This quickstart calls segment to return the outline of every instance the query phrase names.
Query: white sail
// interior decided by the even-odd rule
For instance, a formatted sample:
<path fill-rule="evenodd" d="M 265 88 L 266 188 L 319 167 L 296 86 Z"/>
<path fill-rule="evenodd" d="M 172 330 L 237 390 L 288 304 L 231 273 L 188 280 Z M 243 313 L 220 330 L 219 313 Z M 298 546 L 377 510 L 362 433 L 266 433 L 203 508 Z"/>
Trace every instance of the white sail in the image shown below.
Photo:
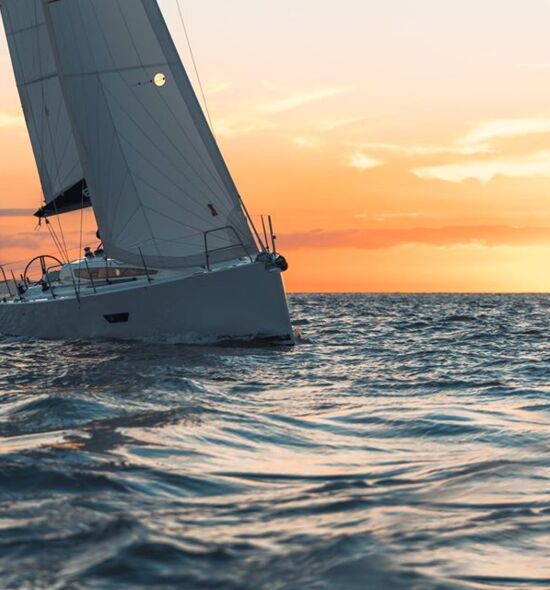
<path fill-rule="evenodd" d="M 42 212 L 46 214 L 54 214 L 78 208 L 83 204 L 89 204 L 87 197 L 83 195 L 84 177 L 58 77 L 49 37 L 44 18 L 44 13 L 41 0 L 0 0 L 0 6 L 19 93 L 45 197 L 46 205 Z"/>
<path fill-rule="evenodd" d="M 205 263 L 205 246 L 210 252 L 210 261 L 221 261 L 258 252 L 237 191 L 203 114 L 161 13 L 156 0 L 42 0 L 66 103 L 70 114 L 101 234 L 108 255 L 127 262 L 139 263 L 142 258 L 151 266 L 163 268 L 182 267 Z"/>

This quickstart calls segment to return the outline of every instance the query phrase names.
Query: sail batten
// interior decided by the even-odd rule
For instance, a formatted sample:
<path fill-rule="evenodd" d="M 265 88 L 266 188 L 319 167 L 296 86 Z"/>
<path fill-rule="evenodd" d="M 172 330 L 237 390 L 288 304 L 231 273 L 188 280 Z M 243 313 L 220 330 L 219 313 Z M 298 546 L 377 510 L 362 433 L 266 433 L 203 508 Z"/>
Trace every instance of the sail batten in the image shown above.
<path fill-rule="evenodd" d="M 57 78 L 57 73 L 54 73 L 46 75 L 37 77 L 37 78 L 16 84 L 19 89 L 27 87 L 41 82 L 45 82 L 49 80 Z"/>
<path fill-rule="evenodd" d="M 257 251 L 237 190 L 204 116 L 180 59 L 156 0 L 64 0 L 52 3 L 42 0 L 65 102 L 74 128 L 79 152 L 105 248 L 109 255 L 133 263 L 145 262 L 156 267 L 183 267 L 204 263 L 206 248 L 211 250 L 212 260 L 227 260 Z"/>
<path fill-rule="evenodd" d="M 63 96 L 46 24 L 41 0 L 2 0 L 0 7 L 17 85 L 44 195 L 45 205 L 38 213 L 42 216 L 79 208 L 75 204 L 78 200 L 81 206 L 89 206 L 90 202 L 84 194 L 78 194 L 79 187 L 85 187 L 83 172 Z"/>
<path fill-rule="evenodd" d="M 68 75 L 65 77 L 78 77 L 93 76 L 111 73 L 129 71 L 163 67 L 167 65 L 178 65 L 176 64 L 171 64 L 168 62 L 163 62 L 159 63 L 146 64 L 137 66 L 129 66 L 121 68 L 115 68 L 102 70 L 98 70 L 84 73 Z M 152 82 L 152 80 L 145 80 L 143 84 Z"/>

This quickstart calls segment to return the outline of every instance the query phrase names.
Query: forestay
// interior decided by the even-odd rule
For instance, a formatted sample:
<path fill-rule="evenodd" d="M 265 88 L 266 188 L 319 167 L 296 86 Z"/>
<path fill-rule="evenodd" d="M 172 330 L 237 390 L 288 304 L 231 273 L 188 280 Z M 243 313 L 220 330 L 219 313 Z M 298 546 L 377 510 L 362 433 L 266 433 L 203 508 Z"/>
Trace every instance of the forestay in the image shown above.
<path fill-rule="evenodd" d="M 19 93 L 47 205 L 38 214 L 55 214 L 90 205 L 86 194 L 83 173 L 58 77 L 48 32 L 45 24 L 42 0 L 0 0 L 0 6 Z"/>
<path fill-rule="evenodd" d="M 43 0 L 63 91 L 72 121 L 102 238 L 108 255 L 127 262 L 140 263 L 142 257 L 152 267 L 171 268 L 205 264 L 205 235 L 212 262 L 227 260 L 257 251 L 238 193 L 207 123 L 177 52 L 156 0 Z"/>

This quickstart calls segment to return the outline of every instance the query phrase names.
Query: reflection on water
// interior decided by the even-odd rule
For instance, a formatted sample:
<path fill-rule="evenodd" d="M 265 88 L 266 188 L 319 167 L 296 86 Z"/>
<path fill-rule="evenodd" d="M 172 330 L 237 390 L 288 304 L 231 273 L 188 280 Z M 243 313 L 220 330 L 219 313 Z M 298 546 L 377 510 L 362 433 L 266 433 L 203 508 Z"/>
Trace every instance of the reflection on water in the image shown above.
<path fill-rule="evenodd" d="M 550 588 L 550 429 L 550 298 L 539 296 L 293 296 L 291 302 L 294 321 L 302 330 L 305 341 L 293 350 L 197 347 L 107 342 L 32 342 L 14 339 L 0 340 L 0 588 L 120 588 L 321 589 Z"/>

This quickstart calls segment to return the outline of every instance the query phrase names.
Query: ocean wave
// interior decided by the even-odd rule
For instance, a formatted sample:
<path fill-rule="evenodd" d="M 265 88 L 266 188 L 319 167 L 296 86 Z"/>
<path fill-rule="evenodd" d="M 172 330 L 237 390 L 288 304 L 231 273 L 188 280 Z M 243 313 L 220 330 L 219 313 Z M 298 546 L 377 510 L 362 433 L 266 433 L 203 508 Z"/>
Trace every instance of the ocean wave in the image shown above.
<path fill-rule="evenodd" d="M 0 584 L 2 588 L 64 590 L 106 589 L 351 590 L 549 588 L 548 535 L 550 524 L 550 472 L 548 418 L 550 387 L 549 298 L 544 296 L 292 295 L 291 311 L 302 333 L 294 349 L 200 342 L 201 346 L 153 342 L 132 343 L 88 341 L 46 342 L 10 338 L 0 339 Z"/>

